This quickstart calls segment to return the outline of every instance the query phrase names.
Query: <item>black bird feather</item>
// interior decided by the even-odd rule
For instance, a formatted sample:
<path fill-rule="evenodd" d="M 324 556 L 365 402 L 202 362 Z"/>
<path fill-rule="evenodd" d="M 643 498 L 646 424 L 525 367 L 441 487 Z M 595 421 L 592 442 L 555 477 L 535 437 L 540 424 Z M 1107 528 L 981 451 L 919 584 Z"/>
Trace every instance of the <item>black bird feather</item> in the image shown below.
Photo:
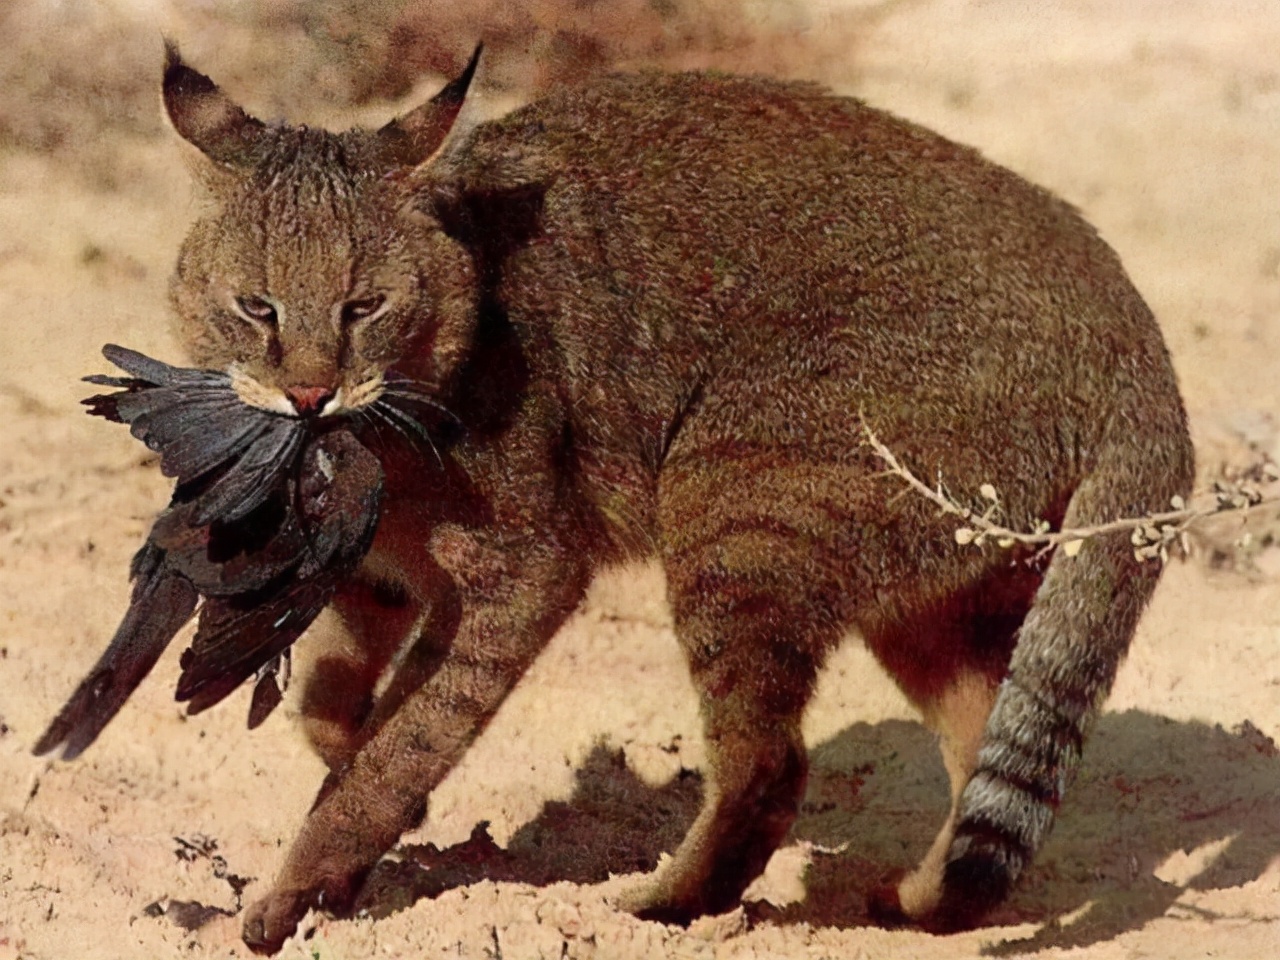
<path fill-rule="evenodd" d="M 277 679 L 283 672 L 289 648 L 327 605 L 342 582 L 356 570 L 371 545 L 377 524 L 384 475 L 376 458 L 341 421 L 335 425 L 274 414 L 241 403 L 226 374 L 177 368 L 111 344 L 103 354 L 131 377 L 90 376 L 87 382 L 120 390 L 85 399 L 90 413 L 129 425 L 132 434 L 160 455 L 162 473 L 178 481 L 169 507 L 160 514 L 130 568 L 133 590 L 129 607 L 107 649 L 36 744 L 38 756 L 61 747 L 64 760 L 79 756 L 96 738 L 157 661 L 171 640 L 199 607 L 199 624 L 190 648 L 182 655 L 177 697 L 193 714 L 213 706 L 251 676 L 258 675 L 249 723 L 256 727 L 281 699 Z"/>

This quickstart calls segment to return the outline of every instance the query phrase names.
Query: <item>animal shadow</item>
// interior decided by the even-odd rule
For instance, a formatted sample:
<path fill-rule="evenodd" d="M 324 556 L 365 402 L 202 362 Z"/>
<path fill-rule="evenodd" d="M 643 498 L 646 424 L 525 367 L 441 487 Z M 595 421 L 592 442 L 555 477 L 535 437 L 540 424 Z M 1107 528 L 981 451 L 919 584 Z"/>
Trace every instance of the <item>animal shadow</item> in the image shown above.
<path fill-rule="evenodd" d="M 1138 928 L 1165 914 L 1184 891 L 1229 888 L 1257 879 L 1280 851 L 1280 749 L 1247 721 L 1234 731 L 1131 710 L 1101 717 L 1087 744 L 1080 773 L 1067 792 L 1053 833 L 1009 901 L 988 918 L 986 925 L 1041 924 L 1031 937 L 985 946 L 987 956 L 1019 955 L 1048 947 L 1084 947 Z M 813 750 L 810 787 L 792 837 L 814 843 L 802 902 L 762 912 L 777 922 L 845 927 L 871 924 L 865 898 L 878 886 L 895 881 L 922 857 L 947 813 L 947 778 L 933 738 L 918 725 L 891 720 L 877 725 L 856 724 Z"/>
<path fill-rule="evenodd" d="M 1250 723 L 1234 730 L 1131 711 L 1101 717 L 1092 735 L 1080 773 L 1063 803 L 1055 832 L 1009 902 L 988 919 L 990 925 L 1040 924 L 1031 937 L 987 946 L 987 955 L 1011 955 L 1052 947 L 1089 946 L 1163 916 L 1185 890 L 1234 887 L 1258 878 L 1280 851 L 1280 750 Z M 868 894 L 912 867 L 923 855 L 946 814 L 948 785 L 934 738 L 917 724 L 897 720 L 853 725 L 812 749 L 809 787 L 791 838 L 809 844 L 804 900 L 779 907 L 761 901 L 749 907 L 752 920 L 844 928 L 873 925 L 866 906 Z M 570 799 L 551 803 L 500 848 L 480 823 L 467 841 L 442 850 L 430 845 L 400 847 L 398 857 L 375 868 L 355 909 L 381 917 L 453 888 L 484 880 L 518 882 L 544 886 L 555 882 L 598 883 L 617 873 L 652 870 L 662 852 L 673 850 L 693 821 L 701 802 L 702 778 L 689 770 L 655 789 L 629 771 L 621 752 L 600 745 L 586 758 Z"/>
<path fill-rule="evenodd" d="M 654 788 L 642 782 L 628 767 L 622 751 L 597 744 L 577 772 L 574 792 L 569 800 L 546 803 L 538 817 L 518 830 L 503 849 L 490 838 L 486 821 L 478 824 L 465 842 L 441 850 L 432 845 L 403 845 L 397 848 L 398 860 L 384 860 L 374 869 L 354 908 L 381 917 L 451 889 L 485 880 L 515 882 L 544 886 L 563 881 L 584 884 L 603 882 L 612 874 L 654 870 L 661 852 L 673 850 L 693 822 L 701 803 L 702 779 L 698 773 L 685 769 L 663 787 Z"/>

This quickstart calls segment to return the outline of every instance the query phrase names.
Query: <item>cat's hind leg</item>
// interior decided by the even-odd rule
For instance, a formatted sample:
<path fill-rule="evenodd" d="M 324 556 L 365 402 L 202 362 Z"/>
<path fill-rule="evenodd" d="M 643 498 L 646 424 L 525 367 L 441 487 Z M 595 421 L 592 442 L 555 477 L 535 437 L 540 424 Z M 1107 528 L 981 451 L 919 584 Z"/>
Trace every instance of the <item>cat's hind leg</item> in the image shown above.
<path fill-rule="evenodd" d="M 937 734 L 950 788 L 950 809 L 946 819 L 921 862 L 894 887 L 879 891 L 871 897 L 870 909 L 874 918 L 883 924 L 893 926 L 930 915 L 941 901 L 945 866 L 959 820 L 961 796 L 976 769 L 978 752 L 987 720 L 994 702 L 997 682 L 980 671 L 963 671 L 934 702 L 922 705 L 925 724 Z"/>
<path fill-rule="evenodd" d="M 960 797 L 974 774 L 987 722 L 1021 627 L 1041 580 L 1039 564 L 1024 557 L 1013 556 L 966 587 L 952 589 L 941 601 L 906 618 L 868 625 L 863 634 L 867 644 L 921 713 L 924 724 L 937 735 L 950 786 L 950 808 L 946 819 L 921 863 L 898 883 L 873 892 L 868 906 L 874 920 L 889 927 L 919 921 L 931 915 L 941 900 L 946 862 L 960 817 Z"/>
<path fill-rule="evenodd" d="M 794 478 L 758 465 L 689 457 L 668 478 L 659 501 L 664 566 L 676 632 L 700 698 L 708 761 L 706 796 L 702 810 L 671 861 L 622 904 L 644 918 L 685 924 L 696 916 L 732 909 L 749 883 L 759 875 L 793 823 L 807 782 L 807 756 L 801 733 L 801 715 L 812 694 L 820 662 L 843 632 L 831 599 L 844 597 L 814 546 L 814 519 L 819 510 L 781 495 Z"/>

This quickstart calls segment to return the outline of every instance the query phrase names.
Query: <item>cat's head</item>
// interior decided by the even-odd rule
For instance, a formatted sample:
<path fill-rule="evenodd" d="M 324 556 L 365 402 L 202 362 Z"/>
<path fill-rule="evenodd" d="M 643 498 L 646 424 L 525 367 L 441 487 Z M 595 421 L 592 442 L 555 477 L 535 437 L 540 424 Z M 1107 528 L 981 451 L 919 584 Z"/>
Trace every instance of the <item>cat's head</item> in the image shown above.
<path fill-rule="evenodd" d="M 443 387 L 467 351 L 475 324 L 475 279 L 472 258 L 446 231 L 423 194 L 464 102 L 480 51 L 461 74 L 430 101 L 376 131 L 354 130 L 336 134 L 302 126 L 268 125 L 248 115 L 206 77 L 185 65 L 173 45 L 168 45 L 163 85 L 164 104 L 174 128 L 192 148 L 193 162 L 213 201 L 185 239 L 171 286 L 179 333 L 196 365 L 230 372 L 242 400 L 287 415 L 340 415 L 376 401 L 389 368 L 432 387 Z"/>

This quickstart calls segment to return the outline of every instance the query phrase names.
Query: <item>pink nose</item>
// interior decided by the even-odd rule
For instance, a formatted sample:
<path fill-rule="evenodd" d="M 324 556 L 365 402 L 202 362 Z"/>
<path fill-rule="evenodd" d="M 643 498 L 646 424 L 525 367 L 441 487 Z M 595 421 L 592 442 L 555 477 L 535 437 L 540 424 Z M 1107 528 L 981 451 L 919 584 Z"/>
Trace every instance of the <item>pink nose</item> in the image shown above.
<path fill-rule="evenodd" d="M 335 396 L 332 388 L 320 386 L 295 386 L 284 389 L 300 416 L 318 413 Z"/>

